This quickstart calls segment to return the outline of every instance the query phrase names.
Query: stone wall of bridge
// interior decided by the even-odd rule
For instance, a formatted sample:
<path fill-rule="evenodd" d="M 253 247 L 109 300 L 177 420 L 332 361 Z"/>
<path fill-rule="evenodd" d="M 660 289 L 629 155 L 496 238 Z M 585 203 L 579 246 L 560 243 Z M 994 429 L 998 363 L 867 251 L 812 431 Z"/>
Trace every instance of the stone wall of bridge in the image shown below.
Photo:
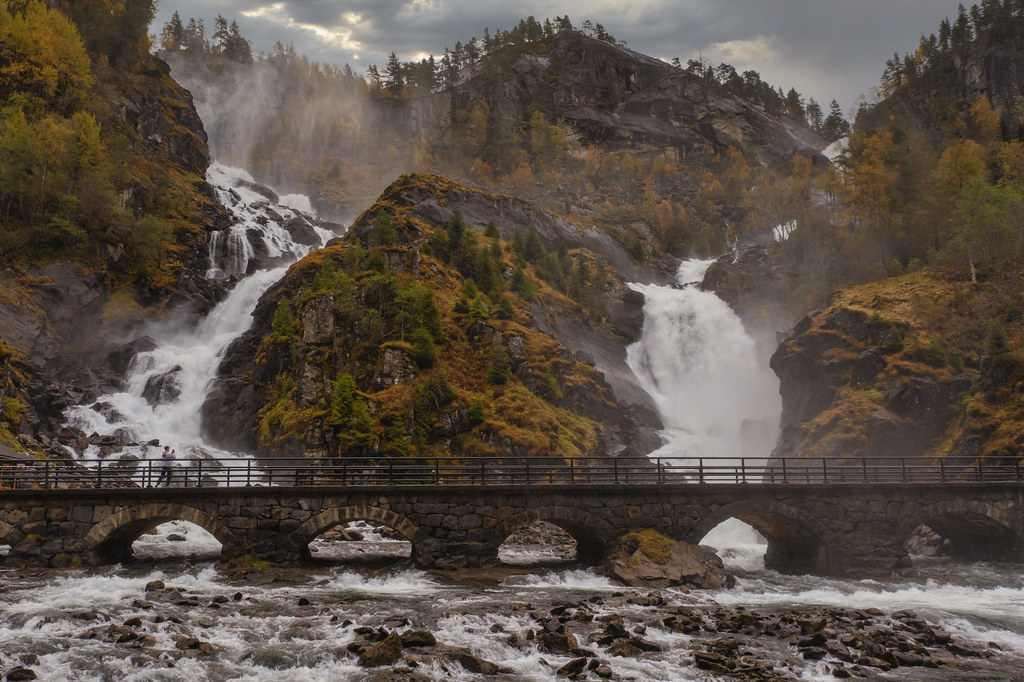
<path fill-rule="evenodd" d="M 1021 559 L 1024 554 L 1024 487 L 1016 483 L 943 484 L 829 485 L 825 484 L 590 486 L 415 486 L 350 488 L 282 488 L 274 487 L 0 491 L 0 544 L 10 545 L 7 565 L 59 567 L 121 561 L 130 557 L 132 541 L 162 523 L 180 518 L 207 529 L 222 543 L 224 560 L 249 557 L 287 565 L 310 559 L 308 543 L 333 526 L 360 519 L 390 526 L 413 544 L 413 562 L 422 567 L 449 569 L 497 564 L 497 549 L 510 534 L 534 521 L 545 520 L 562 527 L 577 540 L 579 560 L 596 563 L 622 535 L 649 527 L 671 537 L 697 543 L 720 522 L 734 517 L 758 529 L 768 540 L 766 564 L 783 572 L 859 577 L 885 575 L 910 565 L 903 543 L 922 524 L 951 539 L 954 549 L 969 557 Z"/>

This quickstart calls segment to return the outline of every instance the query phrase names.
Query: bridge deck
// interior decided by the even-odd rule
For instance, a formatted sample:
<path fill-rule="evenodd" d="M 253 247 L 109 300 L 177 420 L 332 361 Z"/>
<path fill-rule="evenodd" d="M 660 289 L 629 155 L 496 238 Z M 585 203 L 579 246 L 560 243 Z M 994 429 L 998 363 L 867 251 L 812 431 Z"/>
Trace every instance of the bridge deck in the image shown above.
<path fill-rule="evenodd" d="M 843 460 L 794 458 L 556 458 L 413 458 L 374 460 L 279 458 L 259 461 L 248 458 L 200 459 L 176 463 L 161 481 L 162 465 L 159 459 L 125 461 L 41 459 L 0 466 L 0 488 L 50 488 L 85 487 L 108 489 L 161 485 L 216 487 L 263 486 L 295 487 L 429 485 L 604 485 L 627 486 L 691 484 L 802 484 L 875 485 L 883 483 L 946 483 L 970 481 L 995 482 L 1001 481 L 1024 482 L 1022 460 L 986 461 L 975 458 L 860 458 Z"/>

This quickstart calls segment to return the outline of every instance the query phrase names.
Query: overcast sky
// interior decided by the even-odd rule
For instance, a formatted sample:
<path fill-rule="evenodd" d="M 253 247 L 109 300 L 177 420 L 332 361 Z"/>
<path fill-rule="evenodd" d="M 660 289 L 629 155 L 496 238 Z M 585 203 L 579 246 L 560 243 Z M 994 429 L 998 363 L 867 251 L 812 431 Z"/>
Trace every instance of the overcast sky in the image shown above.
<path fill-rule="evenodd" d="M 158 14 L 151 32 L 157 34 L 176 9 L 185 21 L 188 17 L 203 18 L 209 37 L 217 14 L 236 21 L 256 50 L 269 52 L 274 42 L 293 43 L 297 51 L 316 61 L 350 66 L 362 73 L 370 63 L 382 66 L 392 50 L 404 61 L 442 54 L 445 47 L 481 35 L 484 28 L 509 30 L 522 18 L 533 14 L 538 20 L 568 14 L 576 26 L 588 18 L 637 51 L 667 60 L 678 56 L 682 62 L 702 56 L 715 65 L 725 60 L 739 70 L 756 69 L 765 80 L 786 90 L 791 86 L 826 107 L 833 97 L 851 114 L 861 97 L 870 98 L 888 56 L 915 50 L 921 34 L 936 32 L 941 18 L 955 15 L 958 0 L 632 0 L 565 0 L 559 4 L 529 0 L 513 3 L 471 0 L 158 0 Z"/>

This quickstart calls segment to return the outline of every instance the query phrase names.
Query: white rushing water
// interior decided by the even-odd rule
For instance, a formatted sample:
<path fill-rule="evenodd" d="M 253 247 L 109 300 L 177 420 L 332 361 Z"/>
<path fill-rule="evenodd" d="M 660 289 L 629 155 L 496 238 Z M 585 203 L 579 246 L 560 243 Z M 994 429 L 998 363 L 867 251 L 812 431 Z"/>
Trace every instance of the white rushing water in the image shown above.
<path fill-rule="evenodd" d="M 614 679 L 680 681 L 721 679 L 696 667 L 690 648 L 710 633 L 681 634 L 665 628 L 664 615 L 701 608 L 790 613 L 803 607 L 878 608 L 886 615 L 908 607 L 965 643 L 999 646 L 989 660 L 972 659 L 970 669 L 939 669 L 889 676 L 917 680 L 1002 679 L 1012 677 L 1024 658 L 1024 579 L 1018 566 L 922 561 L 917 577 L 857 581 L 782 575 L 764 568 L 765 540 L 734 518 L 710 532 L 703 542 L 714 546 L 738 578 L 734 589 L 693 591 L 622 588 L 591 569 L 505 569 L 505 573 L 463 576 L 428 573 L 409 567 L 409 544 L 374 525 L 353 521 L 345 529 L 362 534 L 362 542 L 313 541 L 311 548 L 317 557 L 350 560 L 374 552 L 400 563 L 384 569 L 342 564 L 232 579 L 213 568 L 221 544 L 205 530 L 184 521 L 170 522 L 139 538 L 133 546 L 140 563 L 96 569 L 31 573 L 0 571 L 0 673 L 25 664 L 43 680 L 424 680 L 560 680 L 557 669 L 573 657 L 544 651 L 534 638 L 555 608 L 584 603 L 590 614 L 566 627 L 614 671 Z M 180 453 L 218 454 L 201 440 L 197 413 L 226 345 L 248 328 L 257 298 L 283 274 L 283 268 L 249 272 L 254 253 L 245 231 L 260 229 L 269 258 L 293 259 L 306 249 L 293 243 L 282 225 L 308 208 L 308 198 L 289 195 L 272 205 L 244 173 L 215 165 L 209 177 L 239 222 L 214 239 L 208 277 L 241 277 L 229 296 L 193 329 L 168 324 L 152 330 L 158 348 L 138 357 L 124 390 L 69 412 L 69 422 L 90 433 L 126 435 L 139 442 L 152 438 L 176 445 Z M 779 410 L 778 383 L 757 358 L 755 342 L 723 301 L 690 285 L 679 288 L 635 285 L 646 296 L 643 338 L 628 350 L 629 364 L 656 402 L 666 427 L 660 457 L 767 456 L 774 442 Z M 347 647 L 358 638 L 357 628 L 428 629 L 442 645 L 459 648 L 503 667 L 498 676 L 476 674 L 457 662 L 407 659 L 374 671 L 360 667 Z M 661 651 L 622 656 L 586 637 L 606 618 L 617 617 Z M 777 643 L 776 671 L 790 679 L 832 679 L 827 661 L 804 661 L 791 643 Z M 534 545 L 506 543 L 503 557 L 509 564 L 559 560 L 562 556 L 534 538 Z M 141 397 L 148 380 L 177 368 L 178 398 L 154 406 Z M 709 261 L 685 261 L 677 272 L 680 285 L 701 280 Z M 145 588 L 158 580 L 189 598 L 159 597 Z M 207 650 L 183 649 L 182 638 L 197 638 Z M 147 455 L 143 445 L 120 452 Z"/>
<path fill-rule="evenodd" d="M 692 284 L 700 281 L 712 261 L 688 260 L 681 264 L 677 274 L 680 287 L 630 284 L 645 297 L 643 334 L 640 340 L 627 349 L 627 361 L 645 389 L 655 401 L 665 427 L 662 434 L 666 444 L 651 456 L 692 458 L 705 457 L 767 457 L 774 445 L 781 406 L 777 377 L 758 360 L 755 342 L 731 308 L 713 293 L 701 290 Z"/>
<path fill-rule="evenodd" d="M 152 351 L 139 353 L 132 362 L 123 391 L 102 396 L 92 404 L 73 407 L 66 412 L 67 424 L 90 434 L 117 436 L 123 442 L 140 444 L 123 447 L 112 459 L 130 455 L 141 458 L 157 458 L 161 447 L 141 445 L 153 440 L 176 448 L 179 459 L 229 456 L 204 442 L 201 435 L 200 410 L 218 366 L 229 344 L 252 325 L 252 312 L 261 295 L 284 275 L 288 265 L 311 251 L 313 247 L 297 243 L 283 225 L 297 219 L 313 220 L 308 198 L 294 195 L 283 198 L 288 204 L 273 204 L 245 171 L 213 163 L 208 172 L 208 181 L 214 186 L 221 201 L 234 215 L 234 224 L 226 231 L 210 233 L 211 263 L 206 277 L 243 276 L 230 292 L 197 326 L 175 319 L 155 324 L 150 334 L 158 346 Z M 255 252 L 248 236 L 249 231 L 259 236 L 265 246 L 265 259 L 276 266 L 248 274 Z M 162 380 L 167 388 L 158 400 L 152 399 L 153 385 Z M 335 234 L 310 225 L 322 244 Z M 95 444 L 87 449 L 83 457 L 93 459 L 101 452 Z M 152 387 L 147 400 L 147 383 Z"/>

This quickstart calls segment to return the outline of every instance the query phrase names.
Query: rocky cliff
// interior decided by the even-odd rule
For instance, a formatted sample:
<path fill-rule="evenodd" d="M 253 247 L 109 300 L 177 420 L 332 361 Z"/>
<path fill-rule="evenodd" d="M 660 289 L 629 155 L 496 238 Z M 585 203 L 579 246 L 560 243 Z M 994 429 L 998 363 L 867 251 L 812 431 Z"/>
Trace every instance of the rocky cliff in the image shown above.
<path fill-rule="evenodd" d="M 638 305 L 608 261 L 619 256 L 614 247 L 521 200 L 467 189 L 437 176 L 402 176 L 355 223 L 343 239 L 302 260 L 258 302 L 253 328 L 230 346 L 203 412 L 208 438 L 223 447 L 269 454 L 360 457 L 428 455 L 583 457 L 642 453 L 657 445 L 658 419 L 639 389 L 627 382 L 624 346 L 639 334 Z M 583 280 L 559 280 L 558 271 L 589 272 Z"/>
<path fill-rule="evenodd" d="M 734 147 L 759 164 L 776 165 L 798 152 L 814 154 L 815 150 L 792 134 L 782 123 L 704 80 L 668 64 L 620 46 L 590 38 L 576 31 L 560 31 L 550 44 L 529 44 L 498 51 L 472 68 L 449 96 L 453 99 L 450 110 L 470 110 L 481 102 L 511 121 L 526 121 L 531 111 L 539 110 L 568 123 L 582 141 L 601 144 L 606 150 L 676 149 L 681 158 L 708 161 Z"/>
<path fill-rule="evenodd" d="M 3 82 L 0 95 L 7 99 L 0 128 L 7 132 L 6 145 L 18 122 L 39 137 L 35 141 L 5 148 L 3 199 L 10 202 L 0 223 L 0 337 L 7 388 L 0 420 L 0 441 L 34 450 L 47 445 L 59 428 L 61 409 L 96 392 L 117 387 L 143 333 L 144 322 L 171 309 L 195 314 L 208 311 L 223 293 L 223 287 L 201 277 L 207 266 L 206 239 L 208 230 L 224 227 L 228 219 L 204 179 L 209 160 L 206 135 L 188 92 L 170 78 L 167 64 L 146 52 L 114 63 L 95 53 L 87 54 L 66 16 L 34 5 L 30 20 L 41 28 L 0 45 L 0 62 L 20 64 L 32 50 L 63 49 L 74 61 L 79 91 L 72 96 L 41 97 L 30 81 L 40 75 L 31 68 Z M 19 196 L 22 176 L 35 183 L 40 196 L 61 192 L 60 201 L 46 201 L 32 210 L 11 210 L 26 204 Z M 57 46 L 34 42 L 46 27 L 58 31 Z M 41 175 L 38 164 L 43 156 L 50 161 Z M 61 145 L 59 154 L 44 147 L 48 144 Z"/>
<path fill-rule="evenodd" d="M 1024 444 L 1019 390 L 1024 378 L 1024 327 L 1017 295 L 1024 280 L 1019 268 L 1009 266 L 984 272 L 976 285 L 954 272 L 931 269 L 838 292 L 829 305 L 801 319 L 775 353 L 770 364 L 780 378 L 783 403 L 782 432 L 774 455 L 835 458 L 858 457 L 956 457 L 960 464 L 979 458 L 1019 458 Z"/>

